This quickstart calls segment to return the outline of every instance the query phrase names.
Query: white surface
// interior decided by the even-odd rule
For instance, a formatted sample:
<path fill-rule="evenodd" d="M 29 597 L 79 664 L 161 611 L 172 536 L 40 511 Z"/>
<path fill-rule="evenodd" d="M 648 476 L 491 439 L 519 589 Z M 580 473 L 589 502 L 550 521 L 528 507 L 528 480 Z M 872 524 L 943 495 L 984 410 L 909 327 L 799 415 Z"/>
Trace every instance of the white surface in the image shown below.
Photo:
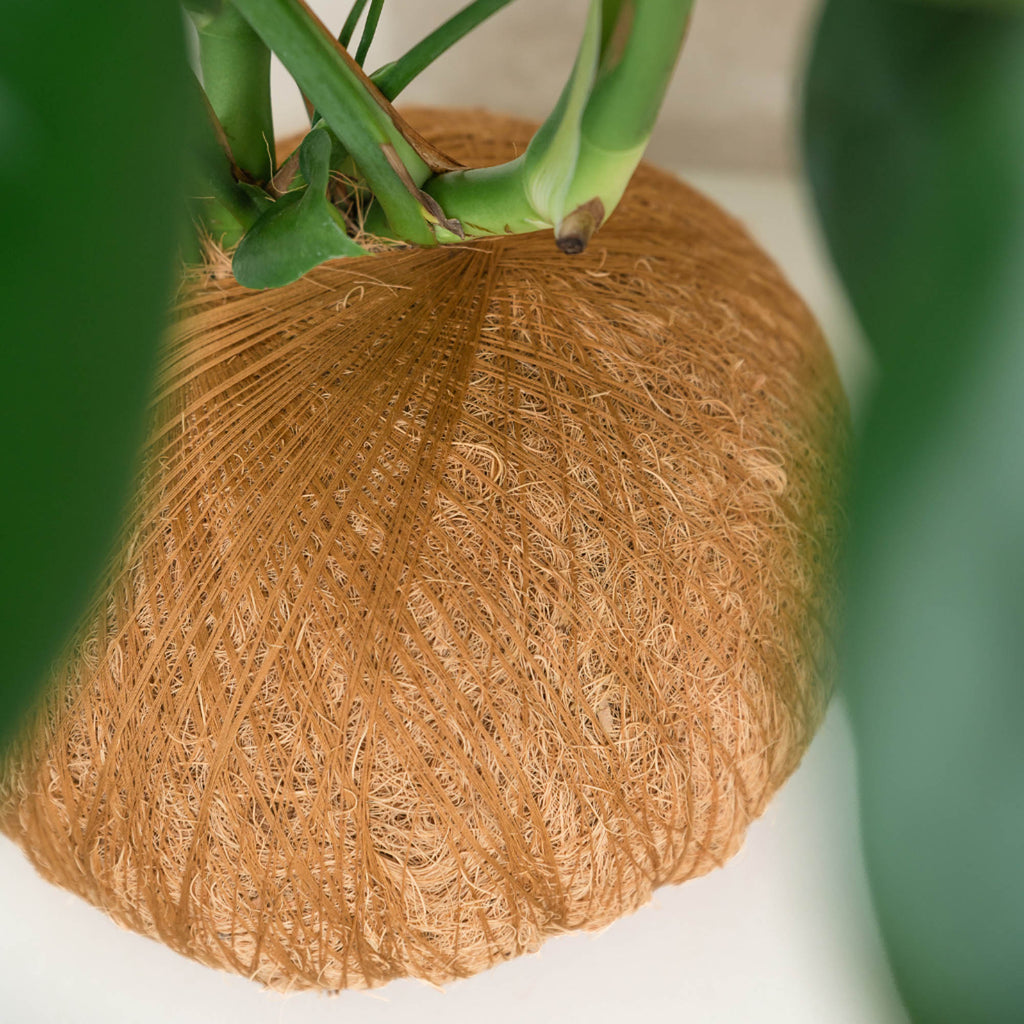
<path fill-rule="evenodd" d="M 857 831 L 853 749 L 842 707 L 835 704 L 803 764 L 750 833 L 744 850 L 722 870 L 679 887 L 659 890 L 653 904 L 597 935 L 574 935 L 552 940 L 535 956 L 520 958 L 440 992 L 416 982 L 397 982 L 375 993 L 345 993 L 333 999 L 306 992 L 286 997 L 265 993 L 249 981 L 203 968 L 151 941 L 122 930 L 85 903 L 42 882 L 11 842 L 0 839 L 0 1018 L 6 1024 L 306 1024 L 341 1021 L 357 1024 L 586 1021 L 590 1024 L 683 1019 L 703 1024 L 898 1024 L 906 1019 L 893 989 L 868 904 Z M 700 174 L 690 179 L 742 218 L 777 259 L 823 321 L 848 385 L 858 394 L 869 365 L 810 229 L 800 189 L 785 178 Z"/>
<path fill-rule="evenodd" d="M 868 912 L 853 812 L 852 749 L 843 711 L 835 706 L 800 769 L 750 832 L 746 846 L 725 869 L 681 886 L 659 890 L 654 903 L 596 935 L 578 934 L 551 940 L 538 954 L 512 961 L 439 992 L 417 982 L 396 982 L 375 993 L 347 992 L 330 999 L 310 992 L 284 996 L 264 992 L 248 981 L 204 968 L 117 926 L 82 901 L 42 882 L 10 842 L 0 842 L 0 1003 L 10 1024 L 324 1024 L 337 1021 L 361 1024 L 484 1022 L 495 1024 L 586 1020 L 592 1024 L 681 1019 L 710 1024 L 897 1024 L 906 1020 L 895 998 Z"/>

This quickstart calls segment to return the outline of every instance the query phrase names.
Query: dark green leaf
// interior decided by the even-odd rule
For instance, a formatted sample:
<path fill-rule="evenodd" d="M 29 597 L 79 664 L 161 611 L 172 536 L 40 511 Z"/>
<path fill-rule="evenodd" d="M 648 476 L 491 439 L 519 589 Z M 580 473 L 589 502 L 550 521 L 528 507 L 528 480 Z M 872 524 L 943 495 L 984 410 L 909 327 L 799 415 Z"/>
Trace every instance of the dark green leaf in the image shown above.
<path fill-rule="evenodd" d="M 1018 1021 L 1024 1009 L 1024 891 L 1019 872 L 1024 858 L 1024 349 L 1024 19 L 1015 14 L 879 0 L 831 0 L 818 32 L 807 85 L 805 140 L 812 180 L 831 251 L 880 362 L 881 380 L 863 433 L 853 505 L 853 537 L 848 557 L 848 617 L 843 647 L 844 684 L 857 734 L 866 853 L 878 912 L 899 984 L 915 1021 L 988 1023 Z"/>
<path fill-rule="evenodd" d="M 175 252 L 183 231 L 182 157 L 187 144 L 184 94 L 186 63 L 180 8 L 167 0 L 108 0 L 100 4 L 51 0 L 4 5 L 0 44 L 0 195 L 4 196 L 0 274 L 0 308 L 3 312 L 0 483 L 3 493 L 0 634 L 0 734 L 8 731 L 81 611 L 104 560 L 121 514 L 140 431 L 156 345 L 173 287 Z"/>
<path fill-rule="evenodd" d="M 257 289 L 279 287 L 296 280 L 308 271 L 328 259 L 365 254 L 364 250 L 348 236 L 343 217 L 326 197 L 332 143 L 327 131 L 321 127 L 312 130 L 304 139 L 299 154 L 301 174 L 307 185 L 286 195 L 263 214 L 242 240 L 233 259 L 233 269 L 236 279 L 246 287 Z"/>
<path fill-rule="evenodd" d="M 1024 10 L 1024 0 L 904 0 L 904 2 L 938 6 L 966 10 L 982 11 L 986 10 L 1003 11 Z"/>

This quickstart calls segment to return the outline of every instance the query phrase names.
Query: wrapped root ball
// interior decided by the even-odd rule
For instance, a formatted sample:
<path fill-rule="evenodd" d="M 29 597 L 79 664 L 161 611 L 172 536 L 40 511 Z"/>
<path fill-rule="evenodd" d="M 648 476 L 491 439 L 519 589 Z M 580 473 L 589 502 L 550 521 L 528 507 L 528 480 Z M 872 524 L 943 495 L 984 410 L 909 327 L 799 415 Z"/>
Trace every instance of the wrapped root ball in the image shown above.
<path fill-rule="evenodd" d="M 372 986 L 405 974 L 440 983 L 536 948 L 551 934 L 601 926 L 647 902 L 653 889 L 722 866 L 803 754 L 828 700 L 830 590 L 846 411 L 830 355 L 811 316 L 768 259 L 727 215 L 672 177 L 643 165 L 621 206 L 580 257 L 559 253 L 549 232 L 332 262 L 282 290 L 252 293 L 213 272 L 184 291 L 163 359 L 132 516 L 105 582 L 56 674 L 48 697 L 6 767 L 0 803 L 3 824 L 45 876 L 186 955 L 279 988 Z M 420 111 L 414 122 L 453 155 L 479 164 L 507 159 L 530 126 L 500 117 Z"/>

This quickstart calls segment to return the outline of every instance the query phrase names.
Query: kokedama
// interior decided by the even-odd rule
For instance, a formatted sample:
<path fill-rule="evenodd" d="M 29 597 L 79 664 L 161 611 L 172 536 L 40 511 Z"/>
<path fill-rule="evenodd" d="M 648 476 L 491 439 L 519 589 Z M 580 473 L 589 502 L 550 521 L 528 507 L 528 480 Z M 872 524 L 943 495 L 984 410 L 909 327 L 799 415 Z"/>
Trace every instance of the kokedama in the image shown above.
<path fill-rule="evenodd" d="M 438 982 L 478 971 L 567 929 L 600 926 L 646 902 L 654 888 L 722 865 L 802 756 L 828 695 L 831 577 L 847 413 L 828 351 L 807 309 L 737 224 L 686 186 L 644 164 L 633 175 L 684 33 L 690 5 L 673 0 L 595 2 L 570 82 L 544 127 L 470 111 L 393 113 L 389 102 L 427 52 L 368 78 L 297 0 L 238 0 L 197 13 L 209 107 L 206 189 L 195 208 L 207 242 L 204 261 L 186 271 L 162 361 L 134 503 L 117 554 L 33 724 L 12 753 L 0 796 L 3 826 L 48 877 L 189 956 L 284 988 L 368 986 L 405 974 Z M 238 116 L 224 97 L 250 74 L 264 87 L 268 43 L 285 61 L 315 108 L 313 129 L 294 154 L 271 167 L 259 95 Z M 473 3 L 432 43 L 435 52 L 503 3 Z M 364 3 L 358 3 L 341 37 L 347 46 Z"/>

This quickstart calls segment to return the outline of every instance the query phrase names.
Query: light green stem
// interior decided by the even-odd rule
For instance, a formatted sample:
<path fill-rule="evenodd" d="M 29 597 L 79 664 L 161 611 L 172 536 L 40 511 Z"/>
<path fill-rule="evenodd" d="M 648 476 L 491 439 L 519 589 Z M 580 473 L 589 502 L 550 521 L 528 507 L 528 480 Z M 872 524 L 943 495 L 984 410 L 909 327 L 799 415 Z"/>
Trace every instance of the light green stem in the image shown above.
<path fill-rule="evenodd" d="M 226 3 L 216 15 L 194 15 L 199 41 L 204 90 L 228 140 L 235 163 L 256 182 L 263 183 L 269 180 L 273 172 L 273 131 L 270 86 L 270 50 L 231 3 Z"/>
<path fill-rule="evenodd" d="M 647 144 L 679 54 L 693 8 L 693 0 L 603 0 L 601 34 L 602 48 L 597 75 L 582 115 L 578 150 L 564 207 L 568 212 L 597 200 L 606 220 L 621 198 Z M 529 163 L 522 157 L 497 167 L 445 173 L 433 178 L 424 186 L 450 217 L 459 219 L 469 236 L 529 231 L 555 226 L 549 212 L 536 209 L 530 200 Z"/>
<path fill-rule="evenodd" d="M 194 140 L 190 149 L 193 160 L 193 176 L 190 192 L 190 202 L 193 214 L 209 234 L 226 247 L 234 245 L 259 216 L 261 211 L 253 196 L 237 181 L 229 158 L 218 135 L 221 129 L 199 83 L 192 77 L 190 90 L 193 109 Z"/>
<path fill-rule="evenodd" d="M 356 63 L 361 67 L 363 66 L 371 44 L 375 35 L 383 5 L 384 0 L 373 0 L 365 22 L 355 57 Z"/>
<path fill-rule="evenodd" d="M 695 0 L 610 0 L 617 9 L 617 22 L 606 40 L 597 79 L 583 118 L 582 134 L 597 148 L 611 152 L 628 150 L 646 144 L 655 124 L 676 63 L 682 48 Z"/>

